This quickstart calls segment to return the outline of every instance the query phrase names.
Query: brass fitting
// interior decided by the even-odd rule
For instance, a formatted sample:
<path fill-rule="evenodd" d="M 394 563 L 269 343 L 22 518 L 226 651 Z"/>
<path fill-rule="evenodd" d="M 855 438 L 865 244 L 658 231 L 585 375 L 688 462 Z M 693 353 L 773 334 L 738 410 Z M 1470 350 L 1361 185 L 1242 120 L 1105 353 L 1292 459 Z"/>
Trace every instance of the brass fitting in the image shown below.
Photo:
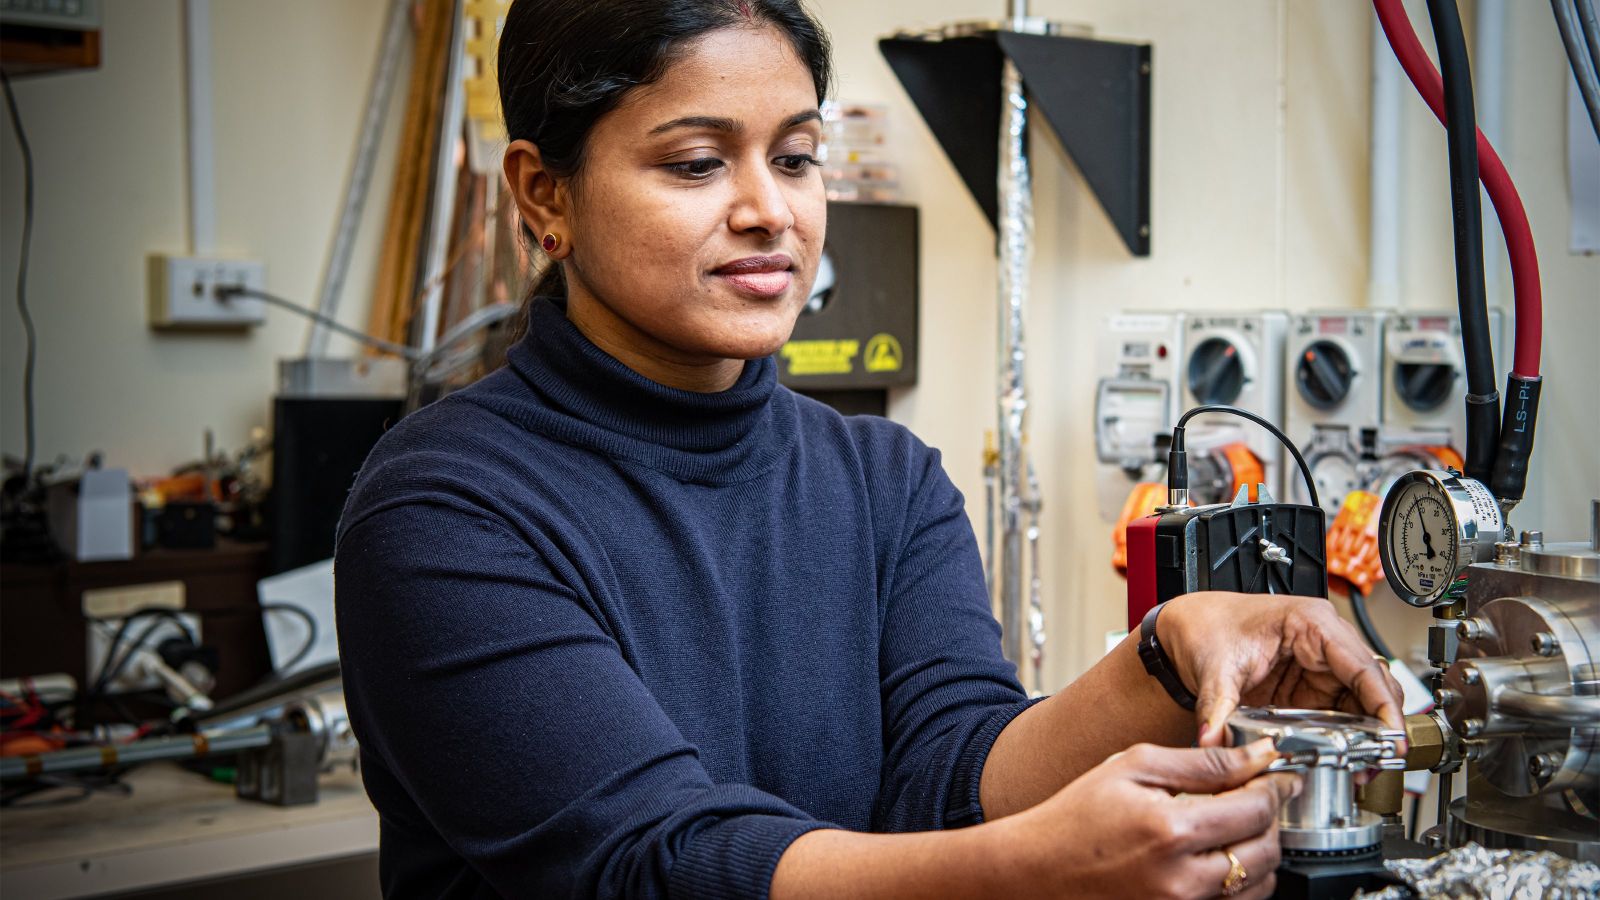
<path fill-rule="evenodd" d="M 1405 717 L 1405 728 L 1408 751 L 1406 757 L 1406 771 L 1435 769 L 1448 755 L 1447 734 L 1433 715 L 1424 713 Z M 1388 770 L 1379 773 L 1369 782 L 1358 790 L 1357 803 L 1360 808 L 1384 816 L 1396 816 L 1400 813 L 1404 795 L 1403 772 Z"/>
<path fill-rule="evenodd" d="M 1431 714 L 1423 713 L 1406 716 L 1405 727 L 1408 750 L 1406 757 L 1406 771 L 1432 770 L 1443 760 L 1447 752 L 1446 737 L 1437 720 Z"/>
<path fill-rule="evenodd" d="M 1374 778 L 1357 791 L 1357 804 L 1362 809 L 1383 816 L 1399 816 L 1401 809 L 1404 792 L 1404 773 L 1397 770 L 1385 770 L 1376 774 Z"/>

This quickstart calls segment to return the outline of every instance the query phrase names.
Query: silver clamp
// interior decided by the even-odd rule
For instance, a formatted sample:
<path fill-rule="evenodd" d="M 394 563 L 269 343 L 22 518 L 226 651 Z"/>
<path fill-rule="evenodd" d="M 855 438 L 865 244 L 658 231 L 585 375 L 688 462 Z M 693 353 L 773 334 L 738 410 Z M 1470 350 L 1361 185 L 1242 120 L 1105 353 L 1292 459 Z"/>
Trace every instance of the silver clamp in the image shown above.
<path fill-rule="evenodd" d="M 1381 818 L 1356 808 L 1354 772 L 1367 769 L 1405 769 L 1405 760 L 1399 749 L 1405 738 L 1404 731 L 1390 728 L 1377 719 L 1334 711 L 1241 707 L 1229 717 L 1228 724 L 1235 747 L 1264 738 L 1271 739 L 1278 754 L 1267 770 L 1305 773 L 1302 794 L 1287 801 L 1279 812 L 1280 839 L 1285 851 L 1305 855 L 1349 854 L 1369 851 L 1381 843 Z"/>

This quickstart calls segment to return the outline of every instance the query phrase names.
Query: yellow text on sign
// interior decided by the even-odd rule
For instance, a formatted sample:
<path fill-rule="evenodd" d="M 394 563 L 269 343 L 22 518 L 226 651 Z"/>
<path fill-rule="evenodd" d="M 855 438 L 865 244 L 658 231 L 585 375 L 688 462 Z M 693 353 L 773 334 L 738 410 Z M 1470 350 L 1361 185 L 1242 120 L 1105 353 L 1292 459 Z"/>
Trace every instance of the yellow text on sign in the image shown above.
<path fill-rule="evenodd" d="M 792 376 L 848 374 L 852 371 L 854 358 L 859 354 L 860 342 L 856 340 L 802 340 L 789 342 L 782 347 L 780 354 L 788 363 L 788 373 Z"/>

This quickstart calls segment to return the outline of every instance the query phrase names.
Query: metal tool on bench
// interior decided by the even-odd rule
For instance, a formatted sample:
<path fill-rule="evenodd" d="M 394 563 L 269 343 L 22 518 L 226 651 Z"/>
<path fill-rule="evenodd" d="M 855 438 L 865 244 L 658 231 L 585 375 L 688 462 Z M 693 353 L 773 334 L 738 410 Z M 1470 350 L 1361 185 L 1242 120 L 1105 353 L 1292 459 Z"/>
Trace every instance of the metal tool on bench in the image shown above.
<path fill-rule="evenodd" d="M 357 744 L 346 713 L 342 689 L 335 666 L 333 676 L 310 684 L 291 680 L 276 694 L 265 692 L 258 703 L 236 708 L 219 708 L 218 717 L 197 722 L 190 733 L 152 737 L 123 744 L 108 743 L 0 759 L 0 781 L 11 781 L 58 774 L 108 769 L 161 760 L 215 758 L 225 754 L 238 754 L 237 794 L 240 798 L 286 806 L 309 804 L 318 801 L 318 775 L 339 767 L 357 765 Z"/>

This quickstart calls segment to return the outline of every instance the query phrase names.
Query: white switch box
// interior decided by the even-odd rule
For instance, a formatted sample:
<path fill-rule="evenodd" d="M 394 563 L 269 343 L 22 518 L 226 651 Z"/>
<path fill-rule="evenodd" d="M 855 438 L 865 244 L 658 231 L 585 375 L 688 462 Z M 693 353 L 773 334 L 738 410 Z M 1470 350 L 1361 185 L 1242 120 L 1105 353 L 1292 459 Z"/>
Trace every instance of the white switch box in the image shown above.
<path fill-rule="evenodd" d="M 157 328 L 186 329 L 239 329 L 261 324 L 265 318 L 265 304 L 259 299 L 240 296 L 226 298 L 219 296 L 218 288 L 241 287 L 262 291 L 265 286 L 264 262 L 250 260 L 152 255 L 149 259 L 149 309 L 151 326 Z"/>
<path fill-rule="evenodd" d="M 119 618 L 98 619 L 90 623 L 87 632 L 86 672 L 91 686 L 108 665 L 114 665 L 127 654 L 135 651 L 135 643 L 141 636 L 145 639 L 136 646 L 155 653 L 164 640 L 184 637 L 184 630 L 170 619 L 142 617 L 128 626 L 116 651 L 116 659 L 108 661 L 111 640 L 125 619 Z M 162 685 L 160 679 L 136 666 L 136 657 L 129 657 L 127 667 L 106 685 L 109 693 L 118 693 L 159 689 Z M 198 642 L 202 640 L 200 616 L 196 613 L 184 612 L 177 614 Z"/>

